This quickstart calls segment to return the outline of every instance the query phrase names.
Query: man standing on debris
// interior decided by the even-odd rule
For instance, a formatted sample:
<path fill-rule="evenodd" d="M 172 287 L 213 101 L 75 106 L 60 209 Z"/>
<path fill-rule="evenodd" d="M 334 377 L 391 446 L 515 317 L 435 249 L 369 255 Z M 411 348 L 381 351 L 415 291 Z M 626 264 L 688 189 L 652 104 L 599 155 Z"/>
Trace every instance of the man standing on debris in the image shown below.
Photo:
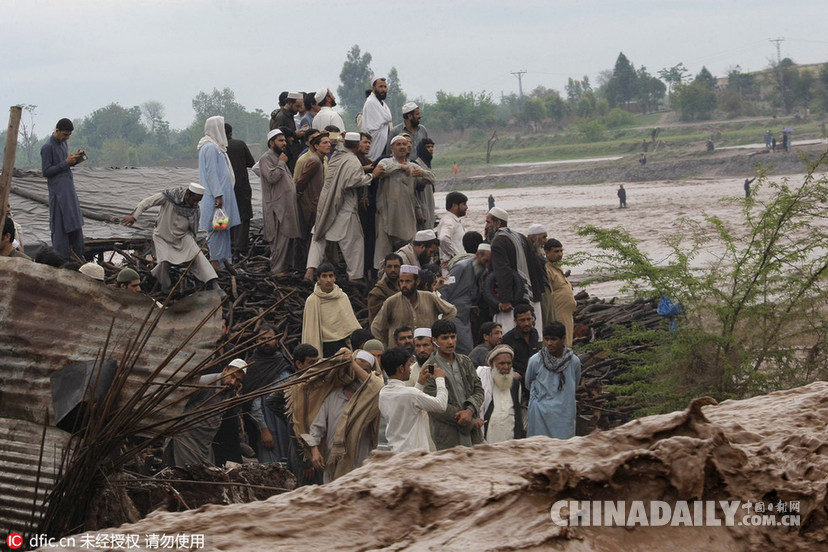
<path fill-rule="evenodd" d="M 292 175 L 287 165 L 286 139 L 281 130 L 273 129 L 267 135 L 268 151 L 261 156 L 256 174 L 260 177 L 262 189 L 263 232 L 270 245 L 270 271 L 272 275 L 283 276 L 287 274 L 287 267 L 292 239 L 300 237 L 295 187 Z"/>
<path fill-rule="evenodd" d="M 385 77 L 377 77 L 372 82 L 372 92 L 366 99 L 363 106 L 361 123 L 363 130 L 371 135 L 371 148 L 368 154 L 371 159 L 378 159 L 385 154 L 392 123 L 392 116 L 389 106 L 385 101 L 387 93 L 387 82 Z"/>
<path fill-rule="evenodd" d="M 239 212 L 240 224 L 231 228 L 231 238 L 234 261 L 247 255 L 250 223 L 253 215 L 251 202 L 252 194 L 249 180 L 248 169 L 254 167 L 255 161 L 247 145 L 244 141 L 233 138 L 233 130 L 230 124 L 225 123 L 225 130 L 228 142 L 227 153 L 235 178 L 234 192 Z"/>
<path fill-rule="evenodd" d="M 563 248 L 561 242 L 555 239 L 549 239 L 544 245 L 544 249 L 547 260 L 545 266 L 551 289 L 552 308 L 549 321 L 543 320 L 547 323 L 553 321 L 561 322 L 564 326 L 566 333 L 564 342 L 567 347 L 571 347 L 574 333 L 574 313 L 577 306 L 577 302 L 574 296 L 573 288 L 560 266 L 560 262 L 563 257 Z"/>
<path fill-rule="evenodd" d="M 217 410 L 206 418 L 198 414 L 193 414 L 201 420 L 192 427 L 172 436 L 166 445 L 164 454 L 166 465 L 180 467 L 191 465 L 215 465 L 215 458 L 213 448 L 213 441 L 222 421 L 222 410 Z M 221 402 L 239 396 L 247 365 L 242 359 L 233 359 L 220 374 L 203 375 L 196 381 L 197 385 L 206 387 L 191 394 L 184 408 L 184 413 L 216 407 Z"/>
<path fill-rule="evenodd" d="M 302 342 L 309 344 L 322 351 L 324 357 L 332 356 L 339 349 L 346 346 L 350 335 L 356 330 L 361 328 L 351 306 L 350 299 L 336 283 L 336 276 L 334 267 L 331 263 L 324 262 L 316 270 L 316 282 L 313 293 L 307 298 L 303 313 Z"/>
<path fill-rule="evenodd" d="M 42 174 L 46 177 L 49 195 L 49 217 L 52 245 L 65 260 L 71 260 L 72 252 L 82 259 L 84 258 L 83 217 L 75 187 L 71 168 L 86 159 L 85 151 L 79 149 L 76 153 L 69 155 L 67 142 L 74 129 L 72 121 L 66 118 L 59 120 L 53 133 L 41 148 Z"/>
<path fill-rule="evenodd" d="M 196 242 L 199 217 L 199 205 L 205 190 L 199 184 L 191 183 L 188 188 L 174 188 L 159 193 L 142 200 L 131 214 L 123 218 L 121 222 L 126 226 L 132 226 L 136 220 L 146 209 L 156 206 L 161 207 L 153 232 L 153 244 L 157 264 L 151 273 L 159 282 L 162 292 L 168 292 L 171 286 L 170 273 L 170 265 L 181 265 L 193 261 L 190 271 L 196 278 L 212 287 L 221 295 L 226 295 L 219 286 L 216 272 L 204 255 Z"/>
<path fill-rule="evenodd" d="M 394 331 L 401 326 L 418 327 L 428 327 L 437 320 L 442 313 L 444 319 L 450 320 L 455 318 L 457 312 L 456 308 L 433 293 L 418 290 L 419 269 L 411 265 L 402 265 L 399 281 L 400 292 L 387 299 L 372 323 L 371 330 L 374 336 L 385 344 L 394 343 Z"/>
<path fill-rule="evenodd" d="M 554 322 L 544 327 L 543 333 L 544 347 L 530 359 L 526 374 L 526 384 L 530 391 L 528 410 L 528 419 L 527 436 L 543 435 L 557 439 L 568 439 L 575 436 L 576 420 L 576 397 L 575 393 L 580 381 L 581 373 L 580 359 L 564 343 L 565 329 L 562 323 Z"/>

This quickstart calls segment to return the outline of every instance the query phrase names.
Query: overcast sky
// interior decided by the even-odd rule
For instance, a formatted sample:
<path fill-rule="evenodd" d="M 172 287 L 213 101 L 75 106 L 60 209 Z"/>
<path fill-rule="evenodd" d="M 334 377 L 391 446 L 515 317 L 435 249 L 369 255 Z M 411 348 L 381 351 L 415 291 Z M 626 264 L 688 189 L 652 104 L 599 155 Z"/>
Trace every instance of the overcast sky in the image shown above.
<path fill-rule="evenodd" d="M 406 94 L 432 101 L 437 90 L 455 93 L 486 90 L 496 95 L 518 92 L 518 79 L 510 72 L 524 70 L 523 87 L 525 93 L 540 85 L 562 91 L 567 77 L 595 79 L 600 71 L 612 68 L 621 50 L 637 68 L 644 64 L 652 74 L 681 62 L 695 75 L 704 64 L 717 77 L 738 63 L 744 71 L 764 69 L 777 53 L 769 39 L 782 37 L 781 55 L 802 64 L 828 61 L 824 1 L 810 0 L 739 1 L 703 0 L 566 1 L 562 0 L 387 1 L 359 0 L 285 2 L 269 0 L 4 0 L 0 14 L 0 117 L 6 121 L 6 107 L 21 103 L 37 105 L 36 132 L 43 137 L 60 117 L 80 118 L 114 101 L 127 108 L 151 99 L 163 102 L 172 128 L 183 128 L 193 120 L 192 99 L 198 92 L 230 87 L 245 108 L 272 111 L 281 90 L 315 90 L 325 85 L 335 89 L 346 54 L 354 43 L 373 55 L 372 69 L 379 76 L 395 65 Z"/>

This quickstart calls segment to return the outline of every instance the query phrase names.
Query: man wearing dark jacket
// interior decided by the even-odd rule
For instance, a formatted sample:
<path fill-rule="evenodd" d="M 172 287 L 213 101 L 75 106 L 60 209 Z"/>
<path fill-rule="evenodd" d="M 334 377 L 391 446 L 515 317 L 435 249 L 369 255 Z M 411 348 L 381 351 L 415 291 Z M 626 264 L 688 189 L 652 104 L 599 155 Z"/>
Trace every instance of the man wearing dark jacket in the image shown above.
<path fill-rule="evenodd" d="M 252 195 L 248 173 L 248 168 L 254 167 L 255 161 L 245 142 L 232 137 L 233 130 L 230 124 L 225 123 L 225 130 L 228 140 L 227 153 L 235 178 L 234 192 L 237 202 L 240 218 L 240 224 L 230 229 L 233 255 L 242 259 L 247 253 L 250 222 L 252 218 L 252 205 L 251 201 Z"/>

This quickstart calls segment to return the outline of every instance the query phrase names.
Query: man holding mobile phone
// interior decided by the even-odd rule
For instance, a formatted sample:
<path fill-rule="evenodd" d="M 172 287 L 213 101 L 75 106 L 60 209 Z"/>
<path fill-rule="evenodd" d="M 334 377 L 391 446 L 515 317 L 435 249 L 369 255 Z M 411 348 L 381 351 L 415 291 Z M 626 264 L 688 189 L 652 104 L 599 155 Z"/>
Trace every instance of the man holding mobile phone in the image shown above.
<path fill-rule="evenodd" d="M 66 261 L 72 260 L 72 252 L 84 260 L 83 217 L 75 187 L 71 168 L 86 159 L 86 153 L 79 148 L 75 154 L 68 154 L 67 142 L 74 129 L 72 121 L 67 118 L 63 118 L 58 121 L 54 132 L 41 148 L 42 172 L 47 181 L 49 195 L 50 215 L 49 219 L 52 245 Z"/>
<path fill-rule="evenodd" d="M 386 385 L 379 393 L 379 408 L 382 415 L 387 421 L 386 436 L 390 450 L 397 452 L 419 450 L 430 451 L 428 412 L 444 412 L 448 403 L 448 393 L 445 382 L 445 371 L 433 364 L 426 365 L 420 373 L 417 383 L 414 387 L 408 387 L 406 383 L 410 376 L 413 359 L 408 352 L 398 347 L 393 347 L 382 353 L 381 364 L 389 379 Z M 423 391 L 424 384 L 433 379 L 437 396 L 426 395 Z"/>

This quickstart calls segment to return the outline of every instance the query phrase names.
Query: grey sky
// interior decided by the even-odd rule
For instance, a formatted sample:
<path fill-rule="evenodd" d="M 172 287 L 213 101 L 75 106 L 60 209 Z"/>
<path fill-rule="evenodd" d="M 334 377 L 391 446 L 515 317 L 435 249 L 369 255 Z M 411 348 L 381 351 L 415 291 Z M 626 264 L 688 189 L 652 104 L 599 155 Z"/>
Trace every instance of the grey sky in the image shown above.
<path fill-rule="evenodd" d="M 325 85 L 335 89 L 345 57 L 353 43 L 372 54 L 375 74 L 384 74 L 395 65 L 407 95 L 433 101 L 437 89 L 453 93 L 485 90 L 495 94 L 517 92 L 519 82 L 509 71 L 526 70 L 522 83 L 526 93 L 539 84 L 562 91 L 567 78 L 588 75 L 593 82 L 601 70 L 611 69 L 620 50 L 638 67 L 644 65 L 652 74 L 681 62 L 695 75 L 704 64 L 718 77 L 737 64 L 744 70 L 764 69 L 777 53 L 769 38 L 784 37 L 782 55 L 802 64 L 828 61 L 828 42 L 824 34 L 824 3 L 814 0 L 694 1 L 497 1 L 305 1 L 296 3 L 249 0 L 141 0 L 126 2 L 107 0 L 5 0 L 0 15 L 0 109 L 19 103 L 37 104 L 36 132 L 43 137 L 60 117 L 80 118 L 114 101 L 127 108 L 151 99 L 163 102 L 172 127 L 184 128 L 194 118 L 190 100 L 199 92 L 230 86 L 243 106 L 271 111 L 281 90 L 314 90 Z"/>

